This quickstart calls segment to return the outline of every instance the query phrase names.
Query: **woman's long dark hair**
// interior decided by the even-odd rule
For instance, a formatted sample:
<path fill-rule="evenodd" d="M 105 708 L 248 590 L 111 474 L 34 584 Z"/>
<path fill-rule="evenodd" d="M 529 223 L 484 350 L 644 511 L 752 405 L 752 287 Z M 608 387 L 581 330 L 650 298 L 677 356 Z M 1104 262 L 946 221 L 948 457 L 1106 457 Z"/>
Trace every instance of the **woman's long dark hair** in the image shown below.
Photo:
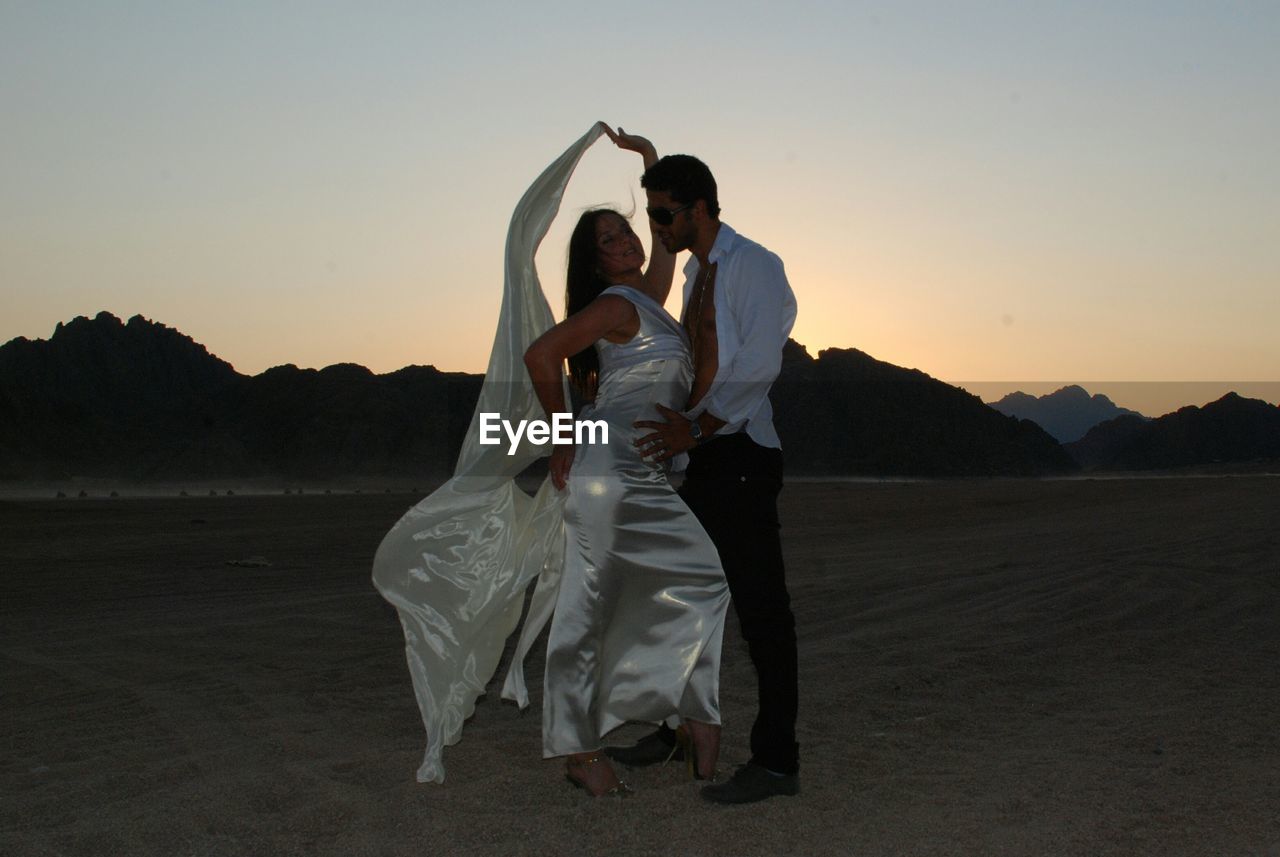
<path fill-rule="evenodd" d="M 587 211 L 582 214 L 570 238 L 569 246 L 565 296 L 566 318 L 585 308 L 611 284 L 600 276 L 597 266 L 598 249 L 596 227 L 599 217 L 608 214 L 623 216 L 612 209 L 602 208 Z M 595 387 L 599 369 L 598 355 L 593 344 L 568 359 L 570 380 L 580 395 L 588 401 L 594 398 Z"/>

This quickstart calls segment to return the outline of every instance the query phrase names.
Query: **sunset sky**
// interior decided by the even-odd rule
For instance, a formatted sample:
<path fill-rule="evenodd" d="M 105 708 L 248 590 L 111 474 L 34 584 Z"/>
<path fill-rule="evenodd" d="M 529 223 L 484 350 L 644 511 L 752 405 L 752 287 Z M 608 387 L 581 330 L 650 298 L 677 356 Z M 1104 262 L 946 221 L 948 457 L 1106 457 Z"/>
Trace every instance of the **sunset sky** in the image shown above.
<path fill-rule="evenodd" d="M 503 243 L 512 207 L 534 177 L 598 118 L 650 137 L 661 151 L 698 154 L 718 176 L 724 220 L 781 255 L 801 305 L 794 336 L 811 350 L 847 346 L 954 383 L 1003 382 L 1009 389 L 1077 382 L 1098 393 L 1117 381 L 1171 391 L 1175 382 L 1209 382 L 1195 396 L 1238 387 L 1274 401 L 1280 377 L 1280 5 L 1272 2 L 759 2 L 611 3 L 0 2 L 0 110 L 5 126 L 0 172 L 0 338 L 48 338 L 57 322 L 106 310 L 124 318 L 139 313 L 185 332 L 246 374 L 287 362 L 310 367 L 353 361 L 384 373 L 412 363 L 483 372 L 501 299 Z M 607 202 L 641 212 L 640 159 L 601 140 L 586 154 L 538 260 L 545 291 L 559 313 L 568 227 L 583 207 Z M 1119 404 L 1162 413 L 1165 406 L 1129 400 Z"/>

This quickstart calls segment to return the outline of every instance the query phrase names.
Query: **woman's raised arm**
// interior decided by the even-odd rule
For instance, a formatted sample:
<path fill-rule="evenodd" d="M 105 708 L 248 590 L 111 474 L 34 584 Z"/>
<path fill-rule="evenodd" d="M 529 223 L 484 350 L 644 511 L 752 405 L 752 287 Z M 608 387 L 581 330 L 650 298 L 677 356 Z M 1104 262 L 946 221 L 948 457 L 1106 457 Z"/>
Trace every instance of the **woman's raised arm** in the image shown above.
<path fill-rule="evenodd" d="M 644 272 L 645 291 L 661 305 L 665 305 L 671 289 L 675 270 L 675 258 L 652 233 L 652 224 L 650 224 L 650 247 L 648 264 Z M 638 152 L 642 157 L 646 170 L 659 160 L 656 149 L 648 139 L 638 135 L 626 133 L 620 126 L 615 133 L 606 123 L 601 123 L 610 138 L 620 149 Z"/>

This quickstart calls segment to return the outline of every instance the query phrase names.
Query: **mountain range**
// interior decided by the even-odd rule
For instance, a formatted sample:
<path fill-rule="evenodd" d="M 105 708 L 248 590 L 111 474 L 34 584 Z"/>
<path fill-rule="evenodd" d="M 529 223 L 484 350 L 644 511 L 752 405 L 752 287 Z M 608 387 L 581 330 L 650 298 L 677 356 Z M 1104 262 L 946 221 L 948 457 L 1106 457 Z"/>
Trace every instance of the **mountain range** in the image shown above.
<path fill-rule="evenodd" d="M 59 324 L 49 341 L 16 339 L 0 347 L 0 478 L 58 479 L 72 475 L 117 477 L 142 480 L 278 476 L 311 479 L 410 472 L 430 478 L 450 472 L 479 394 L 482 377 L 414 365 L 380 377 L 358 365 L 340 364 L 316 370 L 284 365 L 247 377 L 180 332 L 136 315 L 125 324 L 109 313 Z"/>
<path fill-rule="evenodd" d="M 1146 419 L 1138 412 L 1116 406 L 1107 396 L 1100 394 L 1091 395 L 1079 385 L 1070 385 L 1044 396 L 1037 397 L 1021 392 L 1011 393 L 989 405 L 1001 413 L 1021 419 L 1031 419 L 1061 443 L 1068 443 L 1081 439 L 1094 426 L 1122 416 L 1129 416 Z"/>
<path fill-rule="evenodd" d="M 149 480 L 253 478 L 324 480 L 358 477 L 440 478 L 450 473 L 471 419 L 483 376 L 413 365 L 381 376 L 353 363 L 313 370 L 284 365 L 247 377 L 181 332 L 137 315 L 124 322 L 107 312 L 58 325 L 49 340 L 15 339 L 0 347 L 0 479 L 64 479 L 75 476 Z M 826 349 L 813 358 L 802 345 L 789 340 L 771 396 L 790 474 L 845 476 L 1013 476 L 1066 474 L 1081 467 L 1140 468 L 1280 457 L 1274 424 L 1280 410 L 1266 403 L 1230 397 L 1201 409 L 1187 408 L 1151 422 L 1126 414 L 1097 426 L 1083 438 L 1064 447 L 1034 422 L 998 412 L 975 396 L 914 370 L 893 366 L 854 349 Z"/>
<path fill-rule="evenodd" d="M 1077 466 L 1055 440 L 1034 423 L 1001 414 L 983 404 L 978 397 L 934 379 L 919 370 L 897 367 L 854 349 L 826 349 L 813 359 L 804 347 L 790 340 L 784 350 L 782 371 L 772 390 L 776 427 L 781 438 L 789 472 L 838 475 L 923 476 L 1051 475 L 1072 472 Z"/>
<path fill-rule="evenodd" d="M 1085 470 L 1160 470 L 1231 463 L 1280 461 L 1280 408 L 1260 400 L 1244 398 L 1234 393 L 1230 393 L 1202 407 L 1188 406 L 1154 420 L 1129 415 L 1121 416 L 1092 428 L 1084 437 L 1064 447 Z"/>

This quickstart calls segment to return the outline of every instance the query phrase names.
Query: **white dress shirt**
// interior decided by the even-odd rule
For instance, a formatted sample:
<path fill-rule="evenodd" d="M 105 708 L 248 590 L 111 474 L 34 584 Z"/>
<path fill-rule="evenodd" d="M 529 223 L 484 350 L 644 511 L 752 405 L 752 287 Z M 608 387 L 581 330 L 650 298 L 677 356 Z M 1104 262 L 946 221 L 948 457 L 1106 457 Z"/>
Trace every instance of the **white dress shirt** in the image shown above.
<path fill-rule="evenodd" d="M 718 264 L 713 293 L 718 344 L 718 369 L 709 391 L 689 414 L 693 418 L 705 411 L 727 423 L 716 433 L 724 436 L 744 429 L 753 441 L 765 447 L 782 447 L 773 423 L 768 391 L 780 372 L 783 348 L 796 319 L 797 305 L 779 256 L 739 234 L 722 222 L 708 258 L 709 264 Z M 699 271 L 699 260 L 693 256 L 685 266 L 683 323 Z"/>

